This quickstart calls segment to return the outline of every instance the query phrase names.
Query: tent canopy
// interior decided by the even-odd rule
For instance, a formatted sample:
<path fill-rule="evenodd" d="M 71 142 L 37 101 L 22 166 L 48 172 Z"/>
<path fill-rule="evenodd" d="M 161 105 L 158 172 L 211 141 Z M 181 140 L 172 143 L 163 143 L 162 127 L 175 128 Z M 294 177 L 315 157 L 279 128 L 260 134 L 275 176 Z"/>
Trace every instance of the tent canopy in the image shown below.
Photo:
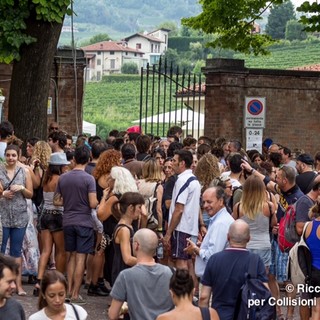
<path fill-rule="evenodd" d="M 183 108 L 184 109 L 174 110 L 170 112 L 163 113 L 156 115 L 150 116 L 146 118 L 141 119 L 142 124 L 143 123 L 176 123 L 181 125 L 185 127 L 188 122 L 188 128 L 192 128 L 192 122 L 194 122 L 194 128 L 197 129 L 203 129 L 204 127 L 204 114 Z M 140 119 L 136 120 L 134 120 L 133 123 L 140 123 Z"/>
<path fill-rule="evenodd" d="M 83 121 L 83 130 L 82 128 L 83 133 L 86 133 L 92 135 L 90 136 L 95 136 L 96 134 L 96 124 L 90 123 L 86 121 Z"/>

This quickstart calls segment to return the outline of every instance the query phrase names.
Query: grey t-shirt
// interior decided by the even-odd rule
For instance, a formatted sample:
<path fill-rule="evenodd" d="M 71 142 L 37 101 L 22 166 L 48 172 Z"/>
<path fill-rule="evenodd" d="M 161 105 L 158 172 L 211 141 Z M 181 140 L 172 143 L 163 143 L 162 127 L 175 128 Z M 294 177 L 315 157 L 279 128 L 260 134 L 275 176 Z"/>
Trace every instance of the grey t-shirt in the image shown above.
<path fill-rule="evenodd" d="M 156 264 L 152 266 L 142 265 L 139 264 L 129 269 L 123 270 L 118 276 L 110 294 L 115 299 L 121 301 L 127 301 L 131 320 L 154 320 L 159 315 L 170 310 L 174 307 L 169 291 L 169 285 L 172 274 L 172 270 L 168 267 L 160 264 Z"/>
<path fill-rule="evenodd" d="M 0 308 L 0 320 L 5 320 L 3 319 L 10 320 L 26 320 L 25 313 L 21 304 L 17 301 L 12 298 L 9 299 L 7 299 L 5 304 L 4 306 Z"/>
<path fill-rule="evenodd" d="M 309 216 L 308 217 L 309 210 L 315 203 L 311 198 L 306 195 L 304 195 L 297 200 L 296 205 L 296 222 L 305 222 L 310 221 Z"/>
<path fill-rule="evenodd" d="M 96 184 L 94 178 L 83 170 L 73 170 L 60 176 L 57 187 L 56 192 L 62 195 L 63 199 L 63 205 L 64 209 L 63 218 L 63 226 L 80 226 L 94 228 L 94 223 L 91 214 L 91 209 L 90 207 L 88 193 L 96 193 Z"/>

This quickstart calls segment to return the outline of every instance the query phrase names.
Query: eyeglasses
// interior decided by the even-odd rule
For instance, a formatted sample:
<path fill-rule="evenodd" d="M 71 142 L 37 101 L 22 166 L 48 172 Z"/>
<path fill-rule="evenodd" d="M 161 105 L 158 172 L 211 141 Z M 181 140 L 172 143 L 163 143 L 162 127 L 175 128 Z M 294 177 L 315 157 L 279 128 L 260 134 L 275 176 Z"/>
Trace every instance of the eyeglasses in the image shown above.
<path fill-rule="evenodd" d="M 59 128 L 57 127 L 51 127 L 48 129 L 53 130 L 59 130 Z"/>

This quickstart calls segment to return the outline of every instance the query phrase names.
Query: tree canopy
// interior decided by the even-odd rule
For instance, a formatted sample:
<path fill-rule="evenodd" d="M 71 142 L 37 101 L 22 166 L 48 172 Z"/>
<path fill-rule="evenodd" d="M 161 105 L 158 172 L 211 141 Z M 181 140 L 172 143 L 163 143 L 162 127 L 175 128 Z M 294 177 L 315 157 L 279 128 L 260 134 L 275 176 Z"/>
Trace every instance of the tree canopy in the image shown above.
<path fill-rule="evenodd" d="M 51 70 L 63 22 L 65 15 L 71 13 L 69 6 L 72 0 L 1 0 L 0 5 L 0 62 L 13 63 L 11 80 L 8 119 L 14 124 L 15 132 L 19 137 L 30 137 L 34 136 L 45 137 L 47 130 L 47 105 L 51 73 L 47 70 Z M 37 118 L 37 125 L 29 125 L 34 123 Z"/>
<path fill-rule="evenodd" d="M 31 19 L 52 23 L 54 22 L 62 24 L 65 14 L 71 14 L 71 10 L 67 7 L 71 4 L 71 0 L 48 1 L 36 0 L 21 0 L 17 1 L 11 0 L 0 0 L 0 62 L 10 63 L 11 61 L 20 59 L 20 47 L 23 45 L 28 45 L 37 41 L 36 37 L 30 35 L 27 31 L 27 25 L 26 20 Z"/>
<path fill-rule="evenodd" d="M 284 39 L 285 37 L 286 26 L 287 22 L 291 20 L 295 20 L 295 12 L 293 4 L 291 1 L 287 1 L 280 5 L 275 5 L 275 6 L 271 8 L 270 13 L 268 17 L 268 22 L 266 26 L 266 33 L 272 37 L 274 39 Z"/>
<path fill-rule="evenodd" d="M 182 19 L 182 24 L 193 29 L 200 30 L 208 34 L 216 34 L 216 39 L 206 44 L 213 47 L 227 48 L 247 54 L 252 53 L 256 55 L 268 53 L 268 45 L 275 41 L 269 34 L 253 33 L 253 26 L 254 22 L 259 23 L 262 13 L 276 5 L 280 5 L 289 1 L 287 0 L 271 0 L 273 1 L 261 0 L 199 0 L 202 7 L 202 11 L 198 16 Z M 313 16 L 302 16 L 301 22 L 310 26 L 306 27 L 306 31 L 320 29 L 320 19 L 318 14 Z M 319 14 L 320 10 L 320 6 L 315 2 L 310 5 L 307 1 L 300 6 L 299 11 Z"/>

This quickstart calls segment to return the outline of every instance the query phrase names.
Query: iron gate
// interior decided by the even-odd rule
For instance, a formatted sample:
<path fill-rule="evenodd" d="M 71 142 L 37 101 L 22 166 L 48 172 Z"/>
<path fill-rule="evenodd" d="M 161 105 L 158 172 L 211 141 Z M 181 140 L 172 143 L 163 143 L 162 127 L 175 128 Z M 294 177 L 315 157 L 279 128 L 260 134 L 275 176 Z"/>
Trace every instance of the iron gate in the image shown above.
<path fill-rule="evenodd" d="M 140 126 L 144 133 L 150 133 L 156 136 L 166 137 L 168 129 L 173 125 L 177 125 L 183 128 L 184 136 L 190 135 L 196 138 L 203 135 L 204 127 L 204 112 L 205 84 L 201 84 L 201 75 L 196 75 L 183 71 L 180 73 L 178 67 L 173 68 L 172 64 L 168 66 L 166 60 L 162 63 L 161 58 L 159 64 L 150 66 L 148 63 L 146 69 L 141 68 L 140 105 Z"/>

